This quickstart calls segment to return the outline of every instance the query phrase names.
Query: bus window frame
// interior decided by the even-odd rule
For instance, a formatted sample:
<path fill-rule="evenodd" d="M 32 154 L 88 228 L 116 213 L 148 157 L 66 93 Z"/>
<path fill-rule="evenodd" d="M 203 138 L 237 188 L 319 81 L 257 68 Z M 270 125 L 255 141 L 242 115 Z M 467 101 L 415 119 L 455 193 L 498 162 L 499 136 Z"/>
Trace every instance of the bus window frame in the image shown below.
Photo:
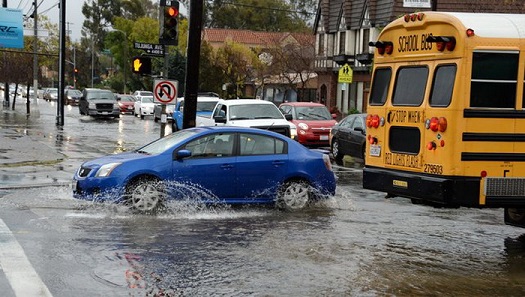
<path fill-rule="evenodd" d="M 392 67 L 377 67 L 374 72 L 373 83 L 370 90 L 371 90 L 369 98 L 369 104 L 375 106 L 381 106 L 385 104 L 388 98 L 388 94 L 390 90 L 390 87 L 392 79 Z M 385 89 L 381 89 L 384 91 L 381 95 L 380 101 L 376 102 L 372 100 L 375 98 L 375 95 L 378 90 L 375 88 L 379 85 L 377 84 L 379 83 L 383 83 L 383 81 L 378 81 L 377 75 L 378 71 L 383 71 L 381 70 L 389 71 L 390 75 L 388 77 L 388 81 L 386 81 L 386 85 L 382 84 L 381 87 L 386 87 Z M 384 77 L 379 77 L 382 78 Z"/>
<path fill-rule="evenodd" d="M 455 63 L 447 63 L 445 64 L 438 64 L 434 69 L 431 90 L 429 97 L 429 106 L 434 107 L 439 107 L 444 108 L 449 107 L 452 101 L 457 73 L 457 64 Z M 435 94 L 434 90 L 436 90 L 436 81 L 438 77 L 438 71 L 443 68 L 446 67 L 451 67 L 453 66 L 454 68 L 454 76 L 452 81 L 452 85 L 450 88 L 450 92 L 448 93 L 448 97 L 447 104 L 434 104 L 433 102 L 434 94 Z M 439 90 L 443 89 L 440 84 L 438 87 L 437 85 L 437 90 Z"/>
<path fill-rule="evenodd" d="M 471 53 L 472 61 L 470 80 L 470 89 L 469 108 L 485 108 L 508 109 L 516 109 L 518 84 L 520 52 L 516 50 L 475 50 Z M 480 67 L 474 68 L 478 65 L 475 64 L 476 54 L 495 54 L 514 55 L 517 63 L 509 63 L 515 66 L 516 73 L 512 80 L 510 77 L 505 77 L 501 78 L 492 76 L 497 72 L 490 67 Z M 491 92 L 499 94 L 495 96 L 493 96 L 500 100 L 491 100 L 484 98 L 474 98 L 475 95 L 480 95 L 485 96 Z M 502 102 L 501 100 L 504 93 L 503 90 L 513 93 L 513 95 L 509 94 L 508 98 L 504 98 L 513 102 Z M 480 69 L 484 70 L 484 74 L 491 73 L 487 76 L 477 77 L 478 73 Z M 504 87 L 512 84 L 514 88 Z M 487 104 L 492 102 L 501 104 L 494 104 Z M 504 86 L 503 89 L 494 87 L 499 87 Z M 502 103 L 508 103 L 502 107 Z M 493 64 L 499 66 L 498 62 Z M 490 68 L 490 72 L 485 70 Z M 481 87 L 485 87 L 482 90 Z"/>
<path fill-rule="evenodd" d="M 393 92 L 391 98 L 391 104 L 394 106 L 413 106 L 415 107 L 420 106 L 424 103 L 425 99 L 426 90 L 430 71 L 428 65 L 422 65 L 414 66 L 408 65 L 406 66 L 402 66 L 397 69 L 394 83 L 394 87 Z M 426 76 L 418 75 L 414 76 L 418 79 L 425 78 L 420 81 L 425 83 L 421 84 L 423 88 L 419 94 L 420 96 L 419 100 L 416 105 L 409 102 L 396 102 L 396 97 L 403 98 L 413 98 L 410 96 L 406 96 L 406 94 L 400 93 L 406 90 L 414 90 L 413 86 L 419 85 L 414 81 L 407 81 L 409 82 L 407 86 L 404 85 L 400 86 L 399 84 L 400 78 L 405 79 L 400 72 L 411 69 L 422 69 L 426 70 Z M 398 94 L 397 90 L 402 90 Z M 404 79 L 402 82 L 405 83 Z M 409 85 L 413 88 L 408 87 Z"/>

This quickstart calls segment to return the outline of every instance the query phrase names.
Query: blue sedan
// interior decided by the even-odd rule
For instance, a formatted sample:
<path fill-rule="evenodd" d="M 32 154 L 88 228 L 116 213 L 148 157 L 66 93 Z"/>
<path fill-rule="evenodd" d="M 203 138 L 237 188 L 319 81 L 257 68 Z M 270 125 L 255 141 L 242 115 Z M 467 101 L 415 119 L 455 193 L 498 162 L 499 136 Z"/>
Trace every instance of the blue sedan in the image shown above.
<path fill-rule="evenodd" d="M 103 157 L 83 163 L 74 175 L 73 196 L 78 199 L 122 203 L 128 206 L 131 210 L 142 213 L 154 213 L 164 208 L 170 200 L 196 200 L 203 203 L 252 204 L 271 204 L 283 209 L 301 209 L 316 199 L 329 197 L 335 195 L 336 181 L 328 155 L 307 148 L 292 139 L 270 131 L 252 128 L 220 126 L 222 127 L 203 127 L 184 129 L 154 141 L 134 151 Z"/>

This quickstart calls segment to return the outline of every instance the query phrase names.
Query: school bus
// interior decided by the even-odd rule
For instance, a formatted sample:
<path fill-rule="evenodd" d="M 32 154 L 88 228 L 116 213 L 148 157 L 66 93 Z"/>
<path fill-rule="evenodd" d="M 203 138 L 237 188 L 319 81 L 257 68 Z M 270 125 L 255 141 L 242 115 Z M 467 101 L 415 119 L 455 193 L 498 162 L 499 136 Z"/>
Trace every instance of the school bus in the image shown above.
<path fill-rule="evenodd" d="M 364 188 L 385 192 L 387 197 L 406 197 L 416 203 L 442 207 L 505 208 L 505 223 L 525 228 L 525 101 L 524 86 L 525 64 L 525 15 L 508 14 L 421 12 L 403 16 L 387 25 L 370 45 L 375 47 L 371 90 L 367 106 L 367 140 L 363 184 Z"/>

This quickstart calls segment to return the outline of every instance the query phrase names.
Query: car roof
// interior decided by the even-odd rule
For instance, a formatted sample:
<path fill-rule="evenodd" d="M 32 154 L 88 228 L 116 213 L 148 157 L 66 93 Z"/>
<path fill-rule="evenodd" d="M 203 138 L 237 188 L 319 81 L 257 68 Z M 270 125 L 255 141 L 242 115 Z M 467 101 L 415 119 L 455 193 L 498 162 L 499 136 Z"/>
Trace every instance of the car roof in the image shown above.
<path fill-rule="evenodd" d="M 272 102 L 258 99 L 230 99 L 228 100 L 224 99 L 220 99 L 219 102 L 220 103 L 227 105 L 239 105 L 258 104 L 265 104 L 274 105 Z"/>
<path fill-rule="evenodd" d="M 326 107 L 325 105 L 320 103 L 314 102 L 286 102 L 281 104 L 280 105 L 280 106 L 284 105 L 295 106 L 307 106 L 305 107 L 312 106 L 319 106 Z"/>
<path fill-rule="evenodd" d="M 283 139 L 290 140 L 292 139 L 288 137 L 278 133 L 268 130 L 264 129 L 247 127 L 237 126 L 198 126 L 200 127 L 187 128 L 189 129 L 200 130 L 200 131 L 204 130 L 208 130 L 211 132 L 235 132 L 240 133 L 238 132 L 254 133 L 263 134 L 280 138 Z"/>

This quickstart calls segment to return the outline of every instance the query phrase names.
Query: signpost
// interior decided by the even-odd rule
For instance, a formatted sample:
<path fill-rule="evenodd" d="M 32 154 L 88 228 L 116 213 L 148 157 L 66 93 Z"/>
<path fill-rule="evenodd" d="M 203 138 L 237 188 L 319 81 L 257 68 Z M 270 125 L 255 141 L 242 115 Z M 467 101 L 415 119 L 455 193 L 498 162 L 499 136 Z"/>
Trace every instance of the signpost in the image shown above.
<path fill-rule="evenodd" d="M 164 137 L 165 131 L 165 126 L 167 121 L 166 108 L 166 104 L 176 102 L 177 95 L 178 91 L 178 81 L 173 80 L 161 79 L 156 79 L 154 82 L 154 86 L 153 90 L 154 96 L 154 102 L 162 104 L 161 107 L 161 126 L 160 137 Z"/>
<path fill-rule="evenodd" d="M 165 53 L 164 50 L 164 46 L 160 44 L 152 44 L 148 43 L 134 42 L 134 49 L 141 49 L 145 51 L 147 55 L 163 57 Z"/>

